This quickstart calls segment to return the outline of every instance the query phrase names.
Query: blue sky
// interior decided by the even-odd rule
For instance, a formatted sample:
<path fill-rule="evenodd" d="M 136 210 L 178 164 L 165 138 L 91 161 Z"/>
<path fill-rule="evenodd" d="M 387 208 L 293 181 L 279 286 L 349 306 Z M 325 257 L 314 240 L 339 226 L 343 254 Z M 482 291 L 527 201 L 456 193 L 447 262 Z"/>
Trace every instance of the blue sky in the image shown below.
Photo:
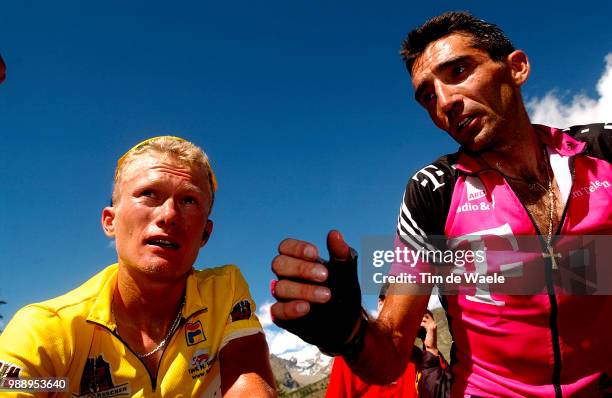
<path fill-rule="evenodd" d="M 323 245 L 327 230 L 338 227 L 356 249 L 364 235 L 393 234 L 398 207 L 405 184 L 414 171 L 442 154 L 456 150 L 453 142 L 434 127 L 412 98 L 409 78 L 397 53 L 405 33 L 429 17 L 446 10 L 467 10 L 502 27 L 517 47 L 526 50 L 532 62 L 532 76 L 522 92 L 537 105 L 552 89 L 560 107 L 570 107 L 576 93 L 597 103 L 602 95 L 595 89 L 605 70 L 604 56 L 612 51 L 612 31 L 609 27 L 610 3 L 568 2 L 401 2 L 340 1 L 192 2 L 173 4 L 158 1 L 54 2 L 13 1 L 3 4 L 0 14 L 0 52 L 8 65 L 7 80 L 0 88 L 0 154 L 2 186 L 0 201 L 0 298 L 9 302 L 0 308 L 6 322 L 20 306 L 68 292 L 117 258 L 102 230 L 99 221 L 102 208 L 108 203 L 116 158 L 137 142 L 153 135 L 179 134 L 207 150 L 220 182 L 214 213 L 215 231 L 196 264 L 201 267 L 235 263 L 241 266 L 257 303 L 269 302 L 270 262 L 281 239 L 291 235 Z M 372 308 L 374 295 L 364 300 Z"/>

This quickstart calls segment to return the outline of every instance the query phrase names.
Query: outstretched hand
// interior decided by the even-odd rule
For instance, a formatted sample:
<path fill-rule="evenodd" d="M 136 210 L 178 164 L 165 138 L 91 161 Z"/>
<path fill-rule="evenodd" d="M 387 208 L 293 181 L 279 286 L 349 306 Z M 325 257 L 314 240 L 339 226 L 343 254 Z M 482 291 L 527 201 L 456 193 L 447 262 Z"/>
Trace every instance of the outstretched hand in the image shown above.
<path fill-rule="evenodd" d="M 272 262 L 272 270 L 279 279 L 271 282 L 272 295 L 279 301 L 270 308 L 273 319 L 285 320 L 298 318 L 309 312 L 311 303 L 326 303 L 331 297 L 331 290 L 324 285 L 328 278 L 329 273 L 324 261 L 320 257 L 318 248 L 310 243 L 294 239 L 285 239 L 280 244 L 278 249 L 279 253 Z M 351 257 L 350 249 L 339 232 L 334 230 L 328 233 L 327 244 L 330 260 L 349 261 Z"/>
<path fill-rule="evenodd" d="M 293 239 L 285 239 L 279 246 L 279 254 L 272 262 L 272 269 L 279 279 L 271 284 L 272 294 L 277 301 L 271 308 L 272 319 L 279 326 L 288 330 L 310 343 L 332 352 L 341 349 L 353 332 L 361 314 L 361 294 L 357 277 L 357 261 L 356 254 L 346 243 L 339 231 L 330 231 L 327 237 L 327 243 L 330 259 L 327 263 L 321 259 L 317 247 L 307 242 Z M 334 328 L 326 327 L 333 323 Z"/>

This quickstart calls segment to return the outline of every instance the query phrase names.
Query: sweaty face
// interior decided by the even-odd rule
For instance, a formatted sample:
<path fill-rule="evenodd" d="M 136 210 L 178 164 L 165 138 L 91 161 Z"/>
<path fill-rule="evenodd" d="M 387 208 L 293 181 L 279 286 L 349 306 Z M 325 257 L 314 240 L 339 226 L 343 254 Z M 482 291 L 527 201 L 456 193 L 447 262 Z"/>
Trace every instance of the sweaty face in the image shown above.
<path fill-rule="evenodd" d="M 460 144 L 470 150 L 477 151 L 494 147 L 503 133 L 510 129 L 511 121 L 517 110 L 517 101 L 520 97 L 518 87 L 512 79 L 506 63 L 494 61 L 485 51 L 472 47 L 470 37 L 463 34 L 451 34 L 429 44 L 413 65 L 412 81 L 416 100 L 426 109 L 435 125 L 447 132 Z"/>
<path fill-rule="evenodd" d="M 103 214 L 103 222 L 108 234 L 115 237 L 118 256 L 121 265 L 146 274 L 150 277 L 166 280 L 183 277 L 189 272 L 197 257 L 200 248 L 205 244 L 206 240 L 203 236 L 208 224 L 208 215 L 211 204 L 210 190 L 207 177 L 199 171 L 194 170 L 171 159 L 164 160 L 152 154 L 143 155 L 126 166 L 121 183 L 120 195 L 114 207 L 105 209 L 105 214 L 109 211 L 110 219 L 106 221 Z M 108 233 L 107 221 L 111 223 L 112 233 Z"/>

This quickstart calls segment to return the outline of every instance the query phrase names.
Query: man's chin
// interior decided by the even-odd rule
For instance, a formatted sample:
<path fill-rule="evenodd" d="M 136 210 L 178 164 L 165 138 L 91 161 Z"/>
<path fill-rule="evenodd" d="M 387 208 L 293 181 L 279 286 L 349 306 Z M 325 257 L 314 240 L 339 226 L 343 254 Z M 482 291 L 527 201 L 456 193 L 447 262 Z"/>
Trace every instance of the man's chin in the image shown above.
<path fill-rule="evenodd" d="M 146 262 L 145 264 L 135 267 L 138 273 L 142 275 L 147 280 L 157 282 L 170 282 L 174 280 L 180 280 L 186 277 L 191 269 L 192 268 L 181 265 L 177 265 L 175 262 L 171 262 L 163 259 L 155 259 Z"/>
<path fill-rule="evenodd" d="M 462 148 L 467 152 L 471 154 L 478 155 L 482 153 L 487 151 L 488 149 L 486 146 L 480 145 L 477 143 L 472 142 L 462 145 Z"/>
<path fill-rule="evenodd" d="M 478 154 L 489 151 L 493 150 L 495 146 L 493 142 L 491 135 L 483 131 L 474 136 L 470 139 L 463 142 L 459 142 L 464 149 L 471 153 Z"/>

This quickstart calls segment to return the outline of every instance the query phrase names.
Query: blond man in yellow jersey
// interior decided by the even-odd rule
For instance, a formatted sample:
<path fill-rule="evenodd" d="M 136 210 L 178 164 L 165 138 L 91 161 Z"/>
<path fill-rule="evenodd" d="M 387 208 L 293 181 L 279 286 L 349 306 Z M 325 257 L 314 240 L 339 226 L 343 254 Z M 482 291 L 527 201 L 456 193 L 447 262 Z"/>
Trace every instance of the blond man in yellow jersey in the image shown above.
<path fill-rule="evenodd" d="M 119 263 L 108 267 L 78 288 L 58 298 L 25 307 L 16 314 L 0 337 L 0 378 L 31 377 L 68 377 L 69 392 L 19 392 L 18 396 L 123 397 L 129 396 L 150 397 L 232 397 L 236 396 L 265 397 L 275 396 L 274 380 L 268 358 L 268 349 L 248 287 L 238 268 L 231 265 L 199 271 L 192 269 L 198 253 L 207 241 L 214 226 L 209 218 L 216 188 L 216 180 L 205 153 L 195 145 L 176 137 L 157 137 L 138 144 L 118 160 L 111 206 L 104 208 L 101 221 L 105 234 L 115 239 Z"/>

